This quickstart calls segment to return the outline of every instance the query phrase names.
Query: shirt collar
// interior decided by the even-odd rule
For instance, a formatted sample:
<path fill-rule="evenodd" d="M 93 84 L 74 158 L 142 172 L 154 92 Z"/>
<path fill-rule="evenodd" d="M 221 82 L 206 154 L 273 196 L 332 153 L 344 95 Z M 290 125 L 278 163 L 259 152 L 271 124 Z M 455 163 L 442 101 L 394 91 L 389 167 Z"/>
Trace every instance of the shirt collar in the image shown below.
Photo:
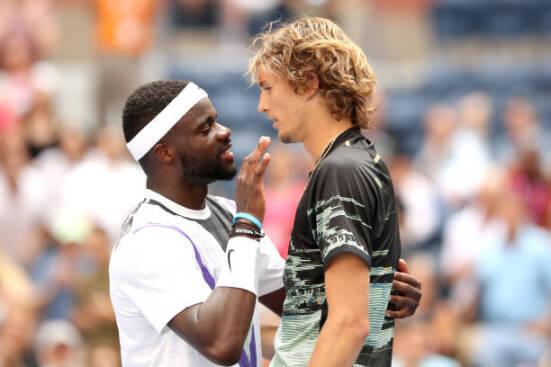
<path fill-rule="evenodd" d="M 332 147 L 331 147 L 327 153 L 328 156 L 330 152 L 331 152 L 338 146 L 350 139 L 357 136 L 361 136 L 361 132 L 359 127 L 355 126 L 353 126 L 346 130 L 336 137 Z"/>
<path fill-rule="evenodd" d="M 209 207 L 205 204 L 205 208 L 198 210 L 187 208 L 150 189 L 146 189 L 145 197 L 156 201 L 167 207 L 169 209 L 179 215 L 192 219 L 208 219 L 211 214 Z"/>

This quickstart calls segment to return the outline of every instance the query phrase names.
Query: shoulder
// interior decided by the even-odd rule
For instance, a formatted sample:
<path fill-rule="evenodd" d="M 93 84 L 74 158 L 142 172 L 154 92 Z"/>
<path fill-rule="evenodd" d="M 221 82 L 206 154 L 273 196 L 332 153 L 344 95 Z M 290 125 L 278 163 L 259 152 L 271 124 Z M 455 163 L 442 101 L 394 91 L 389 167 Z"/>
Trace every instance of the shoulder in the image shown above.
<path fill-rule="evenodd" d="M 169 224 L 151 223 L 147 224 L 131 225 L 130 229 L 119 241 L 113 249 L 110 262 L 110 274 L 119 277 L 129 276 L 134 277 L 140 274 L 153 274 L 173 265 L 174 260 L 195 256 L 189 238 L 183 229 Z"/>
<path fill-rule="evenodd" d="M 343 173 L 351 171 L 368 171 L 376 169 L 376 164 L 381 160 L 373 146 L 369 141 L 363 139 L 352 139 L 346 141 L 337 147 L 319 164 L 319 172 L 332 172 Z"/>
<path fill-rule="evenodd" d="M 223 208 L 230 212 L 233 216 L 236 212 L 236 205 L 235 201 L 224 197 L 211 195 L 208 195 L 208 198 L 218 204 Z"/>
<path fill-rule="evenodd" d="M 123 226 L 121 234 L 121 239 L 118 246 L 123 243 L 127 244 L 136 253 L 147 253 L 155 251 L 160 251 L 164 248 L 189 240 L 186 227 L 186 221 L 174 216 L 157 206 L 142 202 L 128 218 Z"/>
<path fill-rule="evenodd" d="M 153 224 L 171 224 L 175 223 L 175 219 L 173 215 L 169 213 L 157 205 L 153 205 L 144 200 L 137 205 L 136 209 L 130 214 L 125 223 L 121 235 L 138 230 L 143 227 Z"/>
<path fill-rule="evenodd" d="M 314 181 L 316 186 L 327 186 L 345 187 L 349 186 L 352 188 L 358 185 L 365 186 L 377 185 L 380 181 L 378 177 L 380 173 L 369 152 L 362 149 L 358 149 L 354 147 L 346 146 L 343 144 L 335 149 L 332 153 L 321 162 L 313 174 L 312 181 Z"/>
<path fill-rule="evenodd" d="M 149 256 L 157 256 L 154 254 L 163 253 L 166 251 L 178 251 L 178 249 L 184 243 L 190 243 L 189 237 L 184 229 L 169 223 L 141 223 L 143 224 L 132 225 L 128 233 L 122 238 L 117 247 L 122 249 L 125 247 L 137 256 L 143 256 L 147 258 Z"/>

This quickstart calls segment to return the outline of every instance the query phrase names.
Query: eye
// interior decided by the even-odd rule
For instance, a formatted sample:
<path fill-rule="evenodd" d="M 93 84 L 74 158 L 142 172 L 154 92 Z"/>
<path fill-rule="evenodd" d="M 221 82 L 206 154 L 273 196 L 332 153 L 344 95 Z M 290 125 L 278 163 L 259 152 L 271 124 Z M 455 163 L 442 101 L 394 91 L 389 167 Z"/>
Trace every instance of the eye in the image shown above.
<path fill-rule="evenodd" d="M 214 122 L 210 121 L 204 124 L 203 125 L 200 130 L 200 134 L 205 135 L 205 136 L 209 134 L 210 133 L 212 129 L 213 123 Z"/>
<path fill-rule="evenodd" d="M 213 128 L 216 123 L 216 117 L 208 117 L 205 121 L 200 127 L 199 132 L 200 134 L 205 136 L 209 135 Z"/>

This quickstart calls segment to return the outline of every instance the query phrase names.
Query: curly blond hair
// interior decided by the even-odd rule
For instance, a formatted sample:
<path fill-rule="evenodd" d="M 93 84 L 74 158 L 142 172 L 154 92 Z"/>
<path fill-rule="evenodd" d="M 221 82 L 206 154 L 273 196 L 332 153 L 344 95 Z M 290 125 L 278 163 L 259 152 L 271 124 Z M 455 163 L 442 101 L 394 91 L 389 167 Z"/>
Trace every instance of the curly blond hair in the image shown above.
<path fill-rule="evenodd" d="M 376 87 L 375 77 L 364 53 L 357 45 L 353 43 L 337 25 L 328 19 L 316 17 L 302 17 L 292 22 L 283 24 L 275 30 L 276 23 L 271 23 L 266 31 L 256 36 L 251 46 L 254 54 L 250 60 L 247 73 L 251 79 L 251 84 L 257 83 L 259 68 L 268 70 L 288 81 L 298 94 L 304 93 L 308 88 L 308 84 L 316 75 L 319 81 L 319 91 L 326 102 L 333 117 L 338 120 L 349 118 L 353 124 L 365 129 L 371 126 L 373 109 L 372 102 Z"/>

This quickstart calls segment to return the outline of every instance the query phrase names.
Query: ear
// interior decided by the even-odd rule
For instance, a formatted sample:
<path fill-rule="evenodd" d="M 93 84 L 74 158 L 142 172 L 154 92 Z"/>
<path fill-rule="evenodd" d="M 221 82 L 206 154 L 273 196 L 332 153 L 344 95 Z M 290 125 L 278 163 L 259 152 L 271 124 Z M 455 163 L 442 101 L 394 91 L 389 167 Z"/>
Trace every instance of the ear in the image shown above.
<path fill-rule="evenodd" d="M 319 79 L 316 73 L 310 73 L 307 77 L 306 87 L 305 94 L 308 99 L 311 99 L 317 92 L 319 88 Z"/>
<path fill-rule="evenodd" d="M 174 151 L 172 147 L 171 146 L 164 143 L 157 143 L 153 148 L 154 155 L 157 160 L 159 160 L 164 163 L 168 163 L 174 159 Z"/>

